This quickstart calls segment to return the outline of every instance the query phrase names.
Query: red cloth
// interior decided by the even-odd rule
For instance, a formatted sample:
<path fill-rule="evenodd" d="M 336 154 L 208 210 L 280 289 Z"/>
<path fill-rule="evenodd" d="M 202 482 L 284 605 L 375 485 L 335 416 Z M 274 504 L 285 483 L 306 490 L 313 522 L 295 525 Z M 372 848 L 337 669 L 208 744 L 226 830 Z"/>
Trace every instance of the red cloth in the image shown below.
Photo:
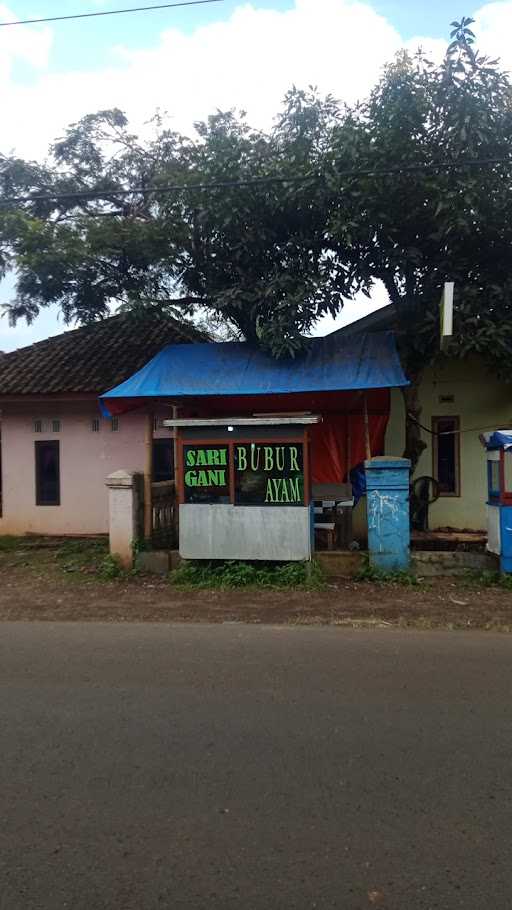
<path fill-rule="evenodd" d="M 247 396 L 216 396 L 176 400 L 180 417 L 232 417 L 281 412 L 307 411 L 322 416 L 322 422 L 310 427 L 312 476 L 312 483 L 339 483 L 347 480 L 351 469 L 366 459 L 363 408 L 363 394 L 359 391 L 332 392 Z M 379 389 L 366 392 L 369 421 L 371 456 L 383 454 L 385 433 L 389 417 L 390 405 L 390 389 Z M 109 409 L 113 414 L 147 406 L 148 399 L 109 399 Z M 150 399 L 151 405 L 167 403 L 170 407 L 172 402 Z"/>
<path fill-rule="evenodd" d="M 363 416 L 351 413 L 329 414 L 324 416 L 323 422 L 310 428 L 312 477 L 312 483 L 339 483 L 347 480 L 351 469 L 366 459 L 366 449 Z M 370 444 L 372 456 L 383 454 L 385 435 L 389 414 L 376 414 L 370 413 L 369 418 Z"/>
<path fill-rule="evenodd" d="M 322 415 L 322 422 L 309 428 L 311 443 L 311 474 L 313 483 L 339 483 L 347 481 L 351 469 L 365 460 L 366 456 L 363 409 L 363 397 L 360 391 L 258 396 L 235 396 L 227 398 L 213 397 L 180 402 L 179 416 L 239 416 L 281 412 L 306 411 Z M 390 411 L 390 389 L 381 389 L 367 391 L 371 456 L 383 454 L 386 430 Z"/>

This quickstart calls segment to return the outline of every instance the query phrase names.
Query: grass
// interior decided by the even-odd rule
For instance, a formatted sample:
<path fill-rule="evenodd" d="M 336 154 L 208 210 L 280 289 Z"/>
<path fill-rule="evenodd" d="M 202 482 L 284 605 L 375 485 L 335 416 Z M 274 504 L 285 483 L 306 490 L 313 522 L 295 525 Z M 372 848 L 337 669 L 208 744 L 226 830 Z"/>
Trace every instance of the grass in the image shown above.
<path fill-rule="evenodd" d="M 408 587 L 418 586 L 419 582 L 415 575 L 410 571 L 402 570 L 398 571 L 386 572 L 382 570 L 376 569 L 370 565 L 367 557 L 365 562 L 361 568 L 354 576 L 354 581 L 365 582 L 369 582 L 381 584 L 389 584 L 400 585 Z"/>
<path fill-rule="evenodd" d="M 56 552 L 57 560 L 64 572 L 81 575 L 94 575 L 95 579 L 101 581 L 110 581 L 128 577 L 136 572 L 126 572 L 117 558 L 109 553 L 107 540 L 98 539 L 91 540 L 65 540 Z"/>
<path fill-rule="evenodd" d="M 68 573 L 78 573 L 91 572 L 98 573 L 106 559 L 109 558 L 108 545 L 106 541 L 98 539 L 85 540 L 81 539 L 68 539 L 61 542 L 55 552 L 55 560 L 60 569 Z"/>
<path fill-rule="evenodd" d="M 97 580 L 109 581 L 122 575 L 123 571 L 120 565 L 108 552 L 108 541 L 104 538 L 54 538 L 30 536 L 18 537 L 4 535 L 0 537 L 0 560 L 4 567 L 22 567 L 26 570 L 36 572 L 39 576 L 44 575 L 52 576 L 56 574 L 72 577 L 74 581 L 84 580 L 92 576 Z"/>
<path fill-rule="evenodd" d="M 233 561 L 225 562 L 187 562 L 171 573 L 170 580 L 173 585 L 181 588 L 212 589 L 262 588 L 320 590 L 326 585 L 321 567 L 316 563 L 256 563 Z"/>
<path fill-rule="evenodd" d="M 479 572 L 469 572 L 466 577 L 466 581 L 470 586 L 488 588 L 493 587 L 508 591 L 512 591 L 512 575 L 502 574 L 499 571 L 486 570 Z"/>
<path fill-rule="evenodd" d="M 7 552 L 13 552 L 18 550 L 22 548 L 25 541 L 26 544 L 26 538 L 23 538 L 10 535 L 0 535 L 0 553 Z"/>

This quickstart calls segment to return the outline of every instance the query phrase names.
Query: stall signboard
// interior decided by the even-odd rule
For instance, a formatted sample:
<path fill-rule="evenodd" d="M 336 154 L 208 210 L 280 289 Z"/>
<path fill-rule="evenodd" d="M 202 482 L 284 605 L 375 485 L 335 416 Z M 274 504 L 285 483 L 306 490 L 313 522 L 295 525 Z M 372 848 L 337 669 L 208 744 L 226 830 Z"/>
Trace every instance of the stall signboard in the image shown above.
<path fill-rule="evenodd" d="M 305 505 L 304 447 L 302 442 L 285 443 L 245 442 L 230 445 L 220 444 L 183 444 L 183 482 L 185 503 L 223 504 L 232 503 L 239 506 L 301 506 Z"/>
<path fill-rule="evenodd" d="M 239 444 L 234 447 L 235 471 L 235 492 L 234 501 L 235 505 L 263 505 L 267 506 L 304 505 L 304 456 L 302 443 L 284 444 L 275 443 L 269 444 Z"/>
<path fill-rule="evenodd" d="M 230 502 L 229 464 L 229 447 L 225 445 L 216 446 L 212 445 L 184 445 L 183 450 L 184 498 L 185 503 L 217 503 L 224 504 Z"/>

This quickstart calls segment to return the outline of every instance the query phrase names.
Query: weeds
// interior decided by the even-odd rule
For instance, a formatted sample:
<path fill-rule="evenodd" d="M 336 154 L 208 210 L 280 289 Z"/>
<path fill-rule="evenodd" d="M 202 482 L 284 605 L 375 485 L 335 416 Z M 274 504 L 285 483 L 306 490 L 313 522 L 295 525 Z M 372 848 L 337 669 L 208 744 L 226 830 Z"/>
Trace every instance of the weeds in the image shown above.
<path fill-rule="evenodd" d="M 26 539 L 10 535 L 0 535 L 0 552 L 12 552 L 21 549 L 25 541 L 26 544 Z"/>
<path fill-rule="evenodd" d="M 407 587 L 417 586 L 419 583 L 415 575 L 409 571 L 403 570 L 388 572 L 374 568 L 370 564 L 367 558 L 364 564 L 354 577 L 355 581 L 363 582 L 382 583 L 401 585 Z"/>
<path fill-rule="evenodd" d="M 321 589 L 324 585 L 323 573 L 318 563 L 268 563 L 258 564 L 236 561 L 224 562 L 191 562 L 184 564 L 171 573 L 170 580 L 173 585 L 181 587 L 206 588 L 225 588 L 230 589 L 254 587 L 261 588 L 286 588 Z"/>
<path fill-rule="evenodd" d="M 55 557 L 59 566 L 67 573 L 85 573 L 92 572 L 96 573 L 104 560 L 107 556 L 108 552 L 108 545 L 107 541 L 99 539 L 68 539 L 61 542 L 56 552 Z"/>
<path fill-rule="evenodd" d="M 97 577 L 104 581 L 109 581 L 117 579 L 124 575 L 125 571 L 117 558 L 109 553 L 100 562 L 97 569 Z"/>
<path fill-rule="evenodd" d="M 497 587 L 508 591 L 512 591 L 512 575 L 506 574 L 501 574 L 500 572 L 491 570 L 484 570 L 480 572 L 470 572 L 466 577 L 467 582 L 478 587 Z"/>

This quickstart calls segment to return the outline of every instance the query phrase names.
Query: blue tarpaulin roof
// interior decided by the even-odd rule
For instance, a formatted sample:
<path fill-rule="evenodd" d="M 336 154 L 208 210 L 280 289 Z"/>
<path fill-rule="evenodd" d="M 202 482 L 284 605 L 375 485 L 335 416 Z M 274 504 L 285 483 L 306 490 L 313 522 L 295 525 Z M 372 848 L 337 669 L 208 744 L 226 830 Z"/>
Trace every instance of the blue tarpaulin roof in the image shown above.
<path fill-rule="evenodd" d="M 490 449 L 504 448 L 508 449 L 512 447 L 512 431 L 508 430 L 497 430 L 492 433 L 485 433 L 484 436 L 487 448 Z"/>
<path fill-rule="evenodd" d="M 311 340 L 305 353 L 293 359 L 276 360 L 247 343 L 210 343 L 170 345 L 166 347 L 129 379 L 101 396 L 105 411 L 109 411 L 109 399 L 114 404 L 114 399 L 160 398 L 177 399 L 186 397 L 260 395 L 392 388 L 408 384 L 401 366 L 392 331 L 348 336 L 333 335 Z"/>

